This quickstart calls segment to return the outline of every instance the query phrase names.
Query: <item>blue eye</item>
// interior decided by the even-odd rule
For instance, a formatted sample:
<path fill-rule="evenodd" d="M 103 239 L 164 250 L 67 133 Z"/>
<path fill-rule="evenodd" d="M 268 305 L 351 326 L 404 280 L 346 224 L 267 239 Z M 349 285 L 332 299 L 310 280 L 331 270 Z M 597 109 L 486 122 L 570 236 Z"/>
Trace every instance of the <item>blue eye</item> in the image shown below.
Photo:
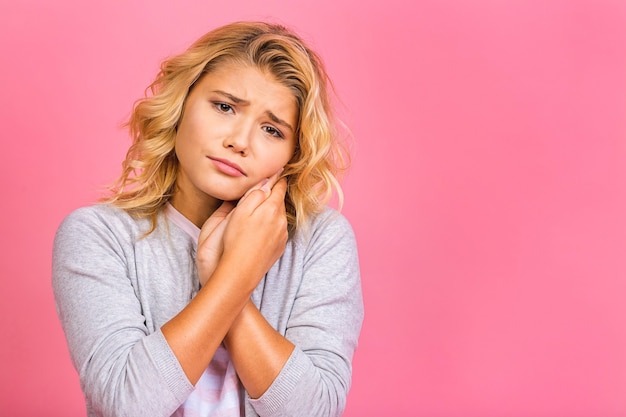
<path fill-rule="evenodd" d="M 263 129 L 264 131 L 274 137 L 281 138 L 283 138 L 284 137 L 282 133 L 277 129 L 271 126 L 264 126 Z"/>

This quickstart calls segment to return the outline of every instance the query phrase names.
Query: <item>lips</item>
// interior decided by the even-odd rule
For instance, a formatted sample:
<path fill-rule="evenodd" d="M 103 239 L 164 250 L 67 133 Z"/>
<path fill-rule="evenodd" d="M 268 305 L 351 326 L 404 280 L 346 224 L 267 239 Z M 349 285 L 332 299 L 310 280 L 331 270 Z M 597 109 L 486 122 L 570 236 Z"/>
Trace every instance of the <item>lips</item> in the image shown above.
<path fill-rule="evenodd" d="M 242 176 L 246 176 L 245 172 L 240 166 L 235 163 L 225 159 L 220 158 L 208 157 L 214 164 L 218 170 L 227 175 L 235 177 Z"/>

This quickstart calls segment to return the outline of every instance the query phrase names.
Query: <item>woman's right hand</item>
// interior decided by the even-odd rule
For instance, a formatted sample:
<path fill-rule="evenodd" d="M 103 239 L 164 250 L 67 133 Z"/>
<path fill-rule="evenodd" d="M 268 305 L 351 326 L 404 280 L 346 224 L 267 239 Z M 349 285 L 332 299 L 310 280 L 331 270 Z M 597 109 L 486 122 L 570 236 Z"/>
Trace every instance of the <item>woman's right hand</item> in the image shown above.
<path fill-rule="evenodd" d="M 198 248 L 196 256 L 196 263 L 200 285 L 204 286 L 215 270 L 221 258 L 223 250 L 223 236 L 230 214 L 235 207 L 235 203 L 230 201 L 224 201 L 220 207 L 206 220 L 202 227 L 198 240 Z"/>

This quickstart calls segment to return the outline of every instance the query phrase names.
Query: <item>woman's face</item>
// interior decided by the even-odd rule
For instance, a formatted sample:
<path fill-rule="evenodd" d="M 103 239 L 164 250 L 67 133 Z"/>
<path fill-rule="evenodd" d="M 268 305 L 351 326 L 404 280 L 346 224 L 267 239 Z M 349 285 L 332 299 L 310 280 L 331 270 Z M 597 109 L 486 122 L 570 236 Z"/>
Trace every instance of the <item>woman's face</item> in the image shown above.
<path fill-rule="evenodd" d="M 183 194 L 183 201 L 211 198 L 221 200 L 237 200 L 251 187 L 279 171 L 293 156 L 297 140 L 295 135 L 298 112 L 295 97 L 288 88 L 277 82 L 269 75 L 254 67 L 235 63 L 222 63 L 213 71 L 203 76 L 195 85 L 187 98 L 183 115 L 178 127 L 175 143 L 175 150 L 179 163 L 176 194 Z"/>

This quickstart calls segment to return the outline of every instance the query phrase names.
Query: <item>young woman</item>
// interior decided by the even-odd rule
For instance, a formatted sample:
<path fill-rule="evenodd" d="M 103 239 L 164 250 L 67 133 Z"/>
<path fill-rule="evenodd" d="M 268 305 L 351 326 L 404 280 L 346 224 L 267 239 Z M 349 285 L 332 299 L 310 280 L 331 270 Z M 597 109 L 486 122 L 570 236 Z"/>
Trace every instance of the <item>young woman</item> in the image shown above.
<path fill-rule="evenodd" d="M 234 23 L 208 33 L 183 53 L 164 62 L 148 97 L 137 102 L 129 122 L 133 140 L 113 195 L 101 204 L 78 209 L 64 220 L 56 235 L 53 259 L 53 287 L 60 319 L 67 338 L 72 361 L 79 374 L 89 416 L 333 416 L 342 414 L 351 380 L 351 363 L 363 319 L 363 310 L 356 245 L 351 228 L 343 216 L 323 206 L 335 188 L 340 193 L 335 175 L 342 161 L 335 134 L 325 71 L 318 57 L 297 36 L 280 26 L 262 23 Z"/>

